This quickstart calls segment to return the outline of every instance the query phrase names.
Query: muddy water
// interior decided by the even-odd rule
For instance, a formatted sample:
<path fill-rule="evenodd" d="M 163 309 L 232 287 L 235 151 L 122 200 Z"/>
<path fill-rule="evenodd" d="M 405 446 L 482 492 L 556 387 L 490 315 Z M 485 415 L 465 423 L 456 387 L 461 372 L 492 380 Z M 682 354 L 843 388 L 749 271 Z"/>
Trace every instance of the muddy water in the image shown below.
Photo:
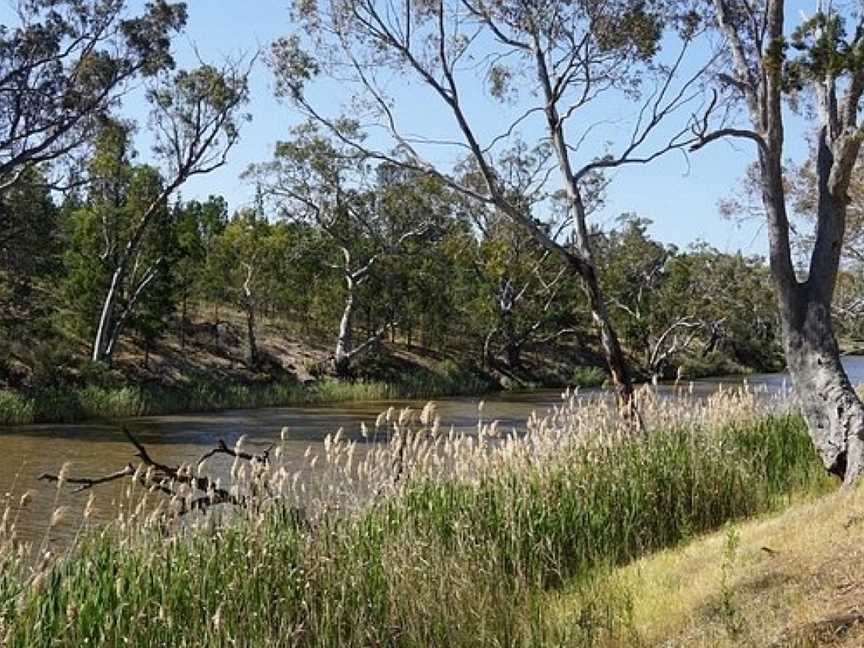
<path fill-rule="evenodd" d="M 423 402 L 387 401 L 323 405 L 141 418 L 122 421 L 61 425 L 42 425 L 0 428 L 0 498 L 7 497 L 15 508 L 21 493 L 32 489 L 33 498 L 25 508 L 15 511 L 18 536 L 36 543 L 65 544 L 80 528 L 82 511 L 87 497 L 36 480 L 44 472 L 56 473 L 68 461 L 71 475 L 98 476 L 120 469 L 133 459 L 130 446 L 120 431 L 125 424 L 148 448 L 155 459 L 171 465 L 193 461 L 222 438 L 231 446 L 241 435 L 246 435 L 250 449 L 265 447 L 278 438 L 283 427 L 290 429 L 284 451 L 287 462 L 299 466 L 308 447 L 318 448 L 326 435 L 342 427 L 346 435 L 359 437 L 360 422 L 373 423 L 378 414 L 391 405 L 422 407 Z M 484 419 L 501 419 L 502 428 L 520 427 L 533 411 L 541 413 L 560 401 L 561 390 L 535 390 L 485 396 Z M 476 425 L 479 397 L 439 399 L 439 412 L 444 427 L 471 428 Z M 96 499 L 95 517 L 105 519 L 115 514 L 113 503 L 120 497 L 122 486 L 117 483 L 93 489 Z M 748 382 L 774 393 L 785 388 L 789 380 L 782 373 L 750 376 Z M 694 390 L 708 395 L 722 385 L 741 383 L 739 378 L 696 381 Z M 864 382 L 864 357 L 847 357 L 846 366 L 854 383 Z M 59 506 L 70 506 L 64 521 L 49 531 L 50 514 Z M 660 386 L 661 391 L 671 393 L 671 388 Z M 600 397 L 601 391 L 587 392 Z M 0 511 L 6 504 L 0 499 Z"/>

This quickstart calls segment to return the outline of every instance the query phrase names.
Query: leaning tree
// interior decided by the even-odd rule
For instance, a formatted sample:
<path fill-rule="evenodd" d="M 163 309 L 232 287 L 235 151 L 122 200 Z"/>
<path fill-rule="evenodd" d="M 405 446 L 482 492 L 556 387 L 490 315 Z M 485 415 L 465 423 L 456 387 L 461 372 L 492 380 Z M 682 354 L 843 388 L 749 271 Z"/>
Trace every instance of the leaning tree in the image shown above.
<path fill-rule="evenodd" d="M 630 373 L 599 284 L 589 230 L 585 189 L 600 173 L 627 165 L 644 164 L 693 141 L 686 123 L 679 128 L 668 125 L 699 93 L 696 86 L 702 71 L 690 69 L 684 76 L 682 62 L 697 28 L 689 12 L 683 20 L 667 11 L 668 3 L 639 0 L 558 0 L 541 3 L 525 0 L 412 0 L 402 3 L 369 0 L 296 1 L 294 10 L 305 31 L 276 41 L 271 59 L 280 92 L 347 146 L 365 155 L 432 175 L 463 194 L 491 206 L 523 227 L 525 232 L 566 263 L 582 285 L 621 404 L 631 403 L 632 387 Z M 307 87 L 316 76 L 329 75 L 350 97 L 351 116 L 366 128 L 344 129 L 345 122 L 314 99 Z M 570 225 L 562 238 L 554 239 L 536 217 L 522 208 L 526 198 L 534 205 L 561 189 L 566 196 Z M 633 101 L 636 117 L 623 129 L 616 123 L 617 147 L 606 147 L 591 127 L 609 115 L 598 114 L 595 101 L 603 96 L 608 101 Z M 410 120 L 404 97 L 389 92 L 397 87 L 425 112 L 437 111 L 449 121 L 445 128 L 432 119 Z M 506 169 L 523 141 L 520 186 L 513 185 Z M 467 185 L 459 180 L 459 170 L 466 163 L 477 169 L 482 183 Z M 679 47 L 662 65 L 658 54 L 662 38 Z"/>
<path fill-rule="evenodd" d="M 238 140 L 240 124 L 249 117 L 241 111 L 248 98 L 248 67 L 227 63 L 221 68 L 208 64 L 164 76 L 152 85 L 147 95 L 152 107 L 149 124 L 154 137 L 153 158 L 158 164 L 159 186 L 131 217 L 131 224 L 125 229 L 124 236 L 110 241 L 104 256 L 109 280 L 102 299 L 92 350 L 91 360 L 110 363 L 122 333 L 140 297 L 160 272 L 163 259 L 159 258 L 141 268 L 137 264 L 143 242 L 161 211 L 166 209 L 171 196 L 191 178 L 210 173 L 225 164 L 229 153 Z M 98 185 L 90 190 L 100 191 Z"/>
<path fill-rule="evenodd" d="M 786 359 L 812 440 L 826 468 L 852 484 L 864 469 L 864 409 L 843 368 L 831 318 L 831 307 L 838 276 L 849 209 L 849 184 L 864 135 L 859 119 L 860 103 L 864 87 L 864 17 L 858 12 L 844 15 L 836 8 L 818 10 L 791 33 L 786 30 L 785 0 L 713 0 L 714 21 L 729 50 L 724 67 L 716 76 L 715 104 L 733 110 L 740 106 L 742 123 L 713 128 L 709 120 L 693 125 L 698 138 L 696 149 L 723 138 L 738 138 L 754 143 L 757 156 L 755 175 L 768 228 L 771 273 L 779 306 Z M 802 273 L 796 272 L 790 233 L 790 196 L 784 183 L 785 125 L 797 107 L 811 131 L 815 150 L 813 208 L 815 225 L 811 251 Z M 846 29 L 850 19 L 855 27 Z"/>

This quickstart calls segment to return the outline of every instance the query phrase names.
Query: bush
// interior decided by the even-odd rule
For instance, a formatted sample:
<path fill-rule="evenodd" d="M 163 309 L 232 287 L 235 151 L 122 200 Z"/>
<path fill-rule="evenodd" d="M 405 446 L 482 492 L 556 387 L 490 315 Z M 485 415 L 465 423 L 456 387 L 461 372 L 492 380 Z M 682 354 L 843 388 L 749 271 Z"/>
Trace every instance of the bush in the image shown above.
<path fill-rule="evenodd" d="M 0 424 L 26 424 L 34 421 L 34 407 L 33 402 L 17 392 L 5 390 L 0 390 Z"/>
<path fill-rule="evenodd" d="M 589 366 L 587 367 L 578 367 L 573 370 L 569 382 L 570 386 L 585 388 L 593 387 L 597 387 L 603 384 L 607 378 L 607 373 L 598 367 Z"/>

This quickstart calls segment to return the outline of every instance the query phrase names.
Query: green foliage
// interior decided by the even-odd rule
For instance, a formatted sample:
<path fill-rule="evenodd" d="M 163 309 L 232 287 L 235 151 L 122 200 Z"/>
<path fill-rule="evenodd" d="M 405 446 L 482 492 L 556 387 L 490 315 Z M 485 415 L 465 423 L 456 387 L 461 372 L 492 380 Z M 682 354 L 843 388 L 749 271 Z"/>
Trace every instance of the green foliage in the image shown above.
<path fill-rule="evenodd" d="M 302 123 L 276 146 L 273 161 L 253 167 L 247 177 L 260 183 L 255 208 L 231 215 L 223 197 L 185 203 L 176 193 L 190 174 L 205 173 L 221 165 L 238 136 L 248 92 L 244 70 L 230 63 L 221 69 L 210 65 L 163 74 L 172 65 L 169 36 L 187 20 L 183 4 L 150 3 L 140 16 L 126 16 L 119 2 L 29 2 L 32 25 L 4 32 L 0 62 L 9 65 L 25 40 L 50 52 L 92 26 L 99 11 L 111 26 L 112 56 L 97 57 L 82 67 L 73 105 L 96 88 L 115 89 L 105 72 L 122 70 L 130 76 L 155 76 L 147 94 L 153 113 L 154 167 L 137 163 L 132 145 L 136 126 L 103 107 L 87 112 L 86 190 L 70 191 L 58 205 L 45 183 L 52 168 L 29 169 L 3 197 L 0 226 L 13 223 L 0 237 L 0 350 L 4 355 L 0 384 L 28 395 L 47 394 L 46 412 L 58 412 L 57 395 L 45 390 L 121 389 L 143 379 L 168 382 L 164 364 L 141 369 L 141 356 L 178 364 L 175 339 L 192 360 L 217 357 L 233 368 L 232 350 L 214 334 L 212 344 L 196 338 L 188 348 L 188 332 L 223 325 L 242 309 L 254 331 L 265 326 L 315 347 L 325 336 L 330 349 L 350 300 L 349 327 L 354 347 L 377 338 L 489 372 L 502 384 L 597 384 L 603 377 L 596 365 L 602 352 L 581 282 L 560 256 L 553 255 L 504 214 L 421 169 L 385 163 L 347 142 L 364 135 L 357 118 L 335 118 L 329 125 Z M 775 368 L 778 364 L 778 330 L 763 263 L 699 246 L 683 252 L 653 239 L 646 220 L 627 214 L 611 231 L 590 233 L 609 309 L 637 378 L 674 377 L 681 366 L 687 373 Z M 642 67 L 655 56 L 667 18 L 658 4 L 620 0 L 601 8 L 555 2 L 563 19 L 508 1 L 490 9 L 509 34 L 526 37 L 520 17 L 530 17 L 549 41 L 549 55 L 570 48 L 570 37 L 580 33 L 603 53 L 597 71 L 626 94 L 638 93 Z M 553 235 L 560 205 L 555 196 L 526 190 L 542 176 L 553 152 L 545 139 L 527 143 L 515 137 L 488 152 L 509 204 L 529 215 L 547 235 Z M 303 52 L 301 38 L 289 37 L 276 43 L 272 60 L 280 93 L 301 99 L 304 84 L 323 71 L 324 61 Z M 113 330 L 122 333 L 120 369 L 130 381 L 105 385 L 85 370 L 101 312 L 114 312 Z M 531 65 L 501 59 L 488 79 L 497 99 L 517 99 Z M 368 373 L 359 355 L 351 372 L 367 383 L 416 383 L 416 391 L 450 392 L 433 374 L 419 378 Z M 482 165 L 471 159 L 458 162 L 454 179 L 483 193 Z M 598 172 L 581 176 L 588 211 L 601 203 L 606 180 Z M 316 33 L 325 17 L 316 3 L 301 3 L 298 13 Z M 150 410 L 146 397 L 120 404 L 90 395 L 109 411 Z M 287 371 L 271 358 L 248 364 L 279 383 Z M 71 394 L 68 417 L 96 414 L 100 409 Z M 432 4 L 416 5 L 418 29 L 434 28 Z M 405 59 L 391 60 L 383 49 L 373 57 L 376 66 L 404 69 Z M 830 37 L 827 23 L 816 20 L 799 38 L 808 43 L 817 28 Z M 106 309 L 106 293 L 114 277 L 120 284 L 115 302 Z M 453 48 L 470 47 L 466 34 L 454 34 Z M 171 366 L 172 380 L 194 372 Z M 855 305 L 856 286 L 850 281 L 848 303 Z M 487 383 L 473 374 L 455 382 Z M 346 45 L 368 48 L 348 33 Z M 214 396 L 213 401 L 242 402 L 243 398 Z M 53 105 L 56 118 L 67 109 Z"/>
<path fill-rule="evenodd" d="M 86 146 L 101 120 L 116 106 L 134 78 L 151 77 L 175 65 L 171 53 L 171 38 L 184 27 L 187 16 L 185 3 L 147 2 L 138 14 L 130 14 L 127 3 L 114 0 L 30 0 L 17 5 L 18 26 L 3 26 L 0 36 L 0 75 L 8 81 L 0 98 L 0 138 L 4 143 L 0 156 L 0 183 L 5 187 L 16 182 L 29 166 L 43 164 L 74 169 L 76 163 L 74 151 Z"/>
<path fill-rule="evenodd" d="M 784 89 L 788 92 L 800 92 L 807 83 L 819 82 L 826 78 L 840 78 L 845 74 L 859 71 L 864 60 L 857 41 L 861 34 L 856 34 L 853 40 L 849 41 L 843 15 L 833 11 L 825 12 L 817 11 L 813 16 L 803 21 L 793 32 L 789 43 L 778 43 L 774 49 L 777 61 L 782 61 L 789 44 L 798 55 L 785 62 L 784 73 Z"/>
<path fill-rule="evenodd" d="M 90 171 L 94 186 L 81 205 L 69 214 L 66 224 L 68 242 L 64 257 L 66 271 L 59 289 L 63 310 L 57 321 L 61 328 L 78 337 L 91 340 L 95 332 L 111 276 L 126 251 L 127 240 L 132 237 L 148 207 L 163 192 L 162 180 L 157 170 L 145 165 L 134 165 L 129 161 L 132 156 L 129 125 L 114 122 L 106 124 L 96 143 L 96 150 L 90 161 Z M 137 262 L 128 277 L 129 288 L 121 291 L 116 308 L 119 312 L 127 307 L 134 294 L 135 287 L 151 271 L 157 275 L 152 287 L 139 296 L 133 324 L 148 338 L 153 338 L 160 329 L 165 316 L 173 310 L 174 299 L 172 282 L 166 268 L 177 252 L 177 243 L 169 210 L 164 204 L 154 215 L 154 225 L 145 232 L 138 251 Z"/>
<path fill-rule="evenodd" d="M 52 309 L 52 286 L 60 274 L 61 266 L 59 259 L 62 248 L 60 232 L 61 210 L 56 207 L 42 175 L 32 170 L 20 177 L 15 186 L 0 195 L 0 354 L 7 358 L 18 357 L 29 363 L 35 362 L 32 351 L 44 339 L 50 337 Z M 4 374 L 0 370 L 0 382 Z"/>
<path fill-rule="evenodd" d="M 25 424 L 32 423 L 35 419 L 35 404 L 33 400 L 26 397 L 22 393 L 5 390 L 0 390 L 0 423 L 7 424 Z"/>
<path fill-rule="evenodd" d="M 603 384 L 607 379 L 607 374 L 601 369 L 597 367 L 575 367 L 568 384 L 572 386 L 581 387 L 597 387 Z"/>
<path fill-rule="evenodd" d="M 419 646 L 554 645 L 565 638 L 547 628 L 542 608 L 548 588 L 575 577 L 572 587 L 581 588 L 583 608 L 568 630 L 567 645 L 591 645 L 601 636 L 628 622 L 626 596 L 596 578 L 606 567 L 678 542 L 732 520 L 777 507 L 795 492 L 821 490 L 824 477 L 797 416 L 777 415 L 716 430 L 667 430 L 597 452 L 584 450 L 551 469 L 539 465 L 514 472 L 503 470 L 473 484 L 446 481 L 413 483 L 402 496 L 386 498 L 354 519 L 327 514 L 311 527 L 300 525 L 289 511 L 277 507 L 253 516 L 234 516 L 213 528 L 170 537 L 146 533 L 133 545 L 120 546 L 108 532 L 90 539 L 67 559 L 59 562 L 16 605 L 5 608 L 3 623 L 9 647 L 40 645 L 226 645 L 253 637 L 261 645 Z M 0 596 L 14 590 L 14 580 L 1 586 Z"/>
<path fill-rule="evenodd" d="M 288 279 L 292 274 L 292 265 L 300 259 L 298 252 L 303 244 L 300 238 L 302 234 L 300 230 L 284 222 L 271 223 L 253 211 L 239 212 L 213 240 L 207 259 L 207 264 L 203 271 L 209 284 L 213 286 L 211 295 L 218 296 L 242 309 L 248 298 L 262 304 L 278 304 L 283 308 L 289 308 L 298 287 Z M 245 287 L 250 291 L 250 296 L 245 295 Z"/>
<path fill-rule="evenodd" d="M 171 267 L 183 299 L 188 299 L 191 294 L 217 300 L 220 296 L 218 279 L 207 272 L 207 264 L 218 239 L 228 223 L 228 207 L 225 199 L 220 196 L 210 196 L 206 202 L 192 201 L 184 203 L 179 199 L 174 207 L 173 220 L 176 228 L 177 258 Z"/>
<path fill-rule="evenodd" d="M 620 220 L 620 228 L 598 236 L 598 256 L 603 259 L 601 279 L 609 299 L 613 319 L 625 346 L 642 374 L 675 377 L 679 366 L 687 376 L 703 376 L 721 373 L 737 373 L 742 369 L 769 371 L 782 366 L 777 314 L 768 270 L 761 258 L 723 253 L 705 244 L 695 244 L 685 251 L 665 246 L 651 238 L 648 233 L 650 221 L 626 214 Z"/>

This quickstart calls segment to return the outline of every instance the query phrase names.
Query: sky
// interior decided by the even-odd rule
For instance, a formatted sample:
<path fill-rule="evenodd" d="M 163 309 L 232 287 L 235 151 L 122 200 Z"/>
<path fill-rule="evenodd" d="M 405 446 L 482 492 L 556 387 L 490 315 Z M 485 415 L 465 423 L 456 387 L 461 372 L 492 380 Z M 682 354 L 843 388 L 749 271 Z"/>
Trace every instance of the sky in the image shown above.
<path fill-rule="evenodd" d="M 613 226 L 617 215 L 630 211 L 652 220 L 651 234 L 664 242 L 684 247 L 700 239 L 724 251 L 765 255 L 767 244 L 763 226 L 757 221 L 736 223 L 719 216 L 718 201 L 737 194 L 740 179 L 755 153 L 748 141 L 718 141 L 695 154 L 672 153 L 652 163 L 619 170 L 612 177 L 604 209 L 593 217 L 603 227 Z M 175 44 L 176 59 L 181 66 L 194 66 L 196 50 L 204 60 L 217 61 L 226 56 L 251 55 L 260 50 L 265 51 L 271 42 L 296 30 L 290 18 L 290 0 L 188 0 L 189 20 L 185 31 Z M 250 205 L 256 189 L 240 177 L 248 165 L 270 159 L 275 141 L 289 138 L 289 129 L 303 119 L 296 110 L 274 98 L 274 84 L 269 69 L 259 60 L 251 75 L 251 122 L 243 126 L 242 135 L 226 166 L 207 176 L 194 178 L 181 189 L 183 199 L 203 199 L 212 193 L 226 197 L 232 210 Z M 388 89 L 396 96 L 400 119 L 407 129 L 443 135 L 453 132 L 453 122 L 439 102 L 398 76 L 389 80 Z M 595 146 L 589 153 L 623 137 L 623 128 L 633 115 L 636 107 L 616 99 L 600 99 L 582 119 L 583 123 L 606 122 L 586 147 Z M 479 82 L 476 91 L 466 93 L 466 108 L 481 132 L 489 136 L 501 129 L 500 112 L 507 110 L 485 101 Z M 336 115 L 344 106 L 345 94 L 340 85 L 322 80 L 309 90 L 316 103 Z M 790 151 L 806 151 L 805 132 L 794 127 L 787 129 Z M 142 101 L 133 94 L 127 101 L 126 112 L 140 120 L 143 129 L 147 127 Z M 10 0 L 0 0 L 0 17 L 7 25 Z M 146 148 L 146 132 L 142 132 L 139 148 Z M 131 0 L 132 7 L 143 5 L 144 0 Z"/>

